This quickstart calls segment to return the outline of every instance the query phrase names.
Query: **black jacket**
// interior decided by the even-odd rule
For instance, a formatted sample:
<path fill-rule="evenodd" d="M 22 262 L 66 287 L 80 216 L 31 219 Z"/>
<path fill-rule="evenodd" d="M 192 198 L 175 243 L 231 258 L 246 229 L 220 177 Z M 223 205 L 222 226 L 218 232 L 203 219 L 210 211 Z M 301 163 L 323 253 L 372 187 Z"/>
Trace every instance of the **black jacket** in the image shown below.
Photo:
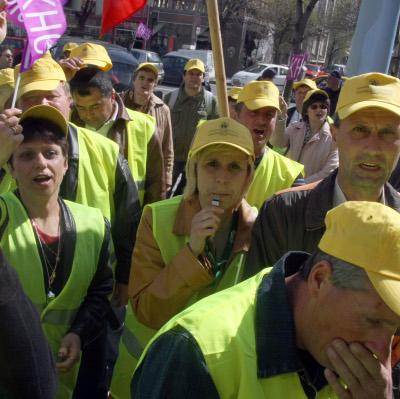
<path fill-rule="evenodd" d="M 260 211 L 253 227 L 251 245 L 247 258 L 244 274 L 244 279 L 258 273 L 264 267 L 274 265 L 287 251 L 303 251 L 311 253 L 315 251 L 325 229 L 324 219 L 326 214 L 333 206 L 333 196 L 337 170 L 316 185 L 308 185 L 275 196 L 265 203 Z M 400 212 L 400 195 L 390 184 L 386 184 L 384 188 L 387 205 Z"/>
<path fill-rule="evenodd" d="M 41 323 L 36 309 L 24 292 L 18 278 L 16 271 L 8 265 L 0 251 L 0 321 L 1 325 L 0 334 L 0 398 L 15 399 L 52 399 L 56 396 L 57 380 L 57 374 L 51 351 L 41 327 Z"/>
<path fill-rule="evenodd" d="M 111 221 L 111 233 L 114 245 L 115 253 L 117 262 L 115 272 L 116 281 L 121 283 L 128 284 L 131 261 L 131 257 L 135 241 L 136 233 L 141 214 L 141 209 L 136 185 L 133 179 L 127 161 L 120 154 L 117 161 L 115 180 L 115 190 L 113 194 L 114 202 L 114 217 Z M 68 200 L 75 201 L 77 193 L 79 162 L 79 155 L 78 132 L 74 125 L 69 124 L 69 130 L 68 141 L 69 145 L 68 162 L 68 169 L 61 186 L 60 193 L 61 197 Z"/>

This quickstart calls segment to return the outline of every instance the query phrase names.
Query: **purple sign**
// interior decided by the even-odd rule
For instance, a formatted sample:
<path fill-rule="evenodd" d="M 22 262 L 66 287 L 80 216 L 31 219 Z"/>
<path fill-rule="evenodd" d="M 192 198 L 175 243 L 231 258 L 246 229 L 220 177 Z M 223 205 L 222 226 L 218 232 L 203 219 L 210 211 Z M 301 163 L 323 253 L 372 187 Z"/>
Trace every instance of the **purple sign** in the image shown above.
<path fill-rule="evenodd" d="M 55 0 L 10 0 L 7 7 L 9 18 L 20 26 L 24 26 L 26 30 L 28 39 L 22 59 L 21 64 L 21 72 L 25 71 L 51 47 L 53 46 L 66 30 L 66 21 L 62 5 L 65 1 Z"/>
<path fill-rule="evenodd" d="M 307 54 L 294 54 L 290 56 L 289 66 L 289 70 L 288 73 L 287 80 L 291 80 L 293 81 L 298 80 L 301 76 L 302 72 L 302 68 L 307 58 Z"/>
<path fill-rule="evenodd" d="M 147 41 L 148 40 L 150 39 L 152 34 L 152 30 L 144 24 L 141 21 L 137 28 L 136 33 L 136 38 L 141 38 Z"/>

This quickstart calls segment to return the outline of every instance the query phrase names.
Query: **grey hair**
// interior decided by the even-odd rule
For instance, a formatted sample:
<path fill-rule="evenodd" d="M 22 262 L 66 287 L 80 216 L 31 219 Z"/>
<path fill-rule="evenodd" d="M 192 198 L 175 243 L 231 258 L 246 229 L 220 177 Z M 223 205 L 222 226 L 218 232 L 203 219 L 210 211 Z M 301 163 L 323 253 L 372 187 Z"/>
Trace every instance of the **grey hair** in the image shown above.
<path fill-rule="evenodd" d="M 314 265 L 321 261 L 325 261 L 329 262 L 332 268 L 332 273 L 330 279 L 332 285 L 339 289 L 360 290 L 368 290 L 371 286 L 370 281 L 364 269 L 355 265 L 325 253 L 318 249 L 302 266 L 300 272 L 300 276 L 305 280 L 307 279 Z"/>

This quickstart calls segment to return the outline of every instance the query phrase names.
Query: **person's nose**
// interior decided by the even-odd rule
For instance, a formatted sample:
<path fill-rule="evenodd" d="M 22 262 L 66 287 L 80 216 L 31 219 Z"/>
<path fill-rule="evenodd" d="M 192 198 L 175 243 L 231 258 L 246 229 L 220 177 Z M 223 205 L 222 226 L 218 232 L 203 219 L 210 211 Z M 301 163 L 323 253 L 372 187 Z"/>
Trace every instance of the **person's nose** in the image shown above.
<path fill-rule="evenodd" d="M 49 105 L 50 103 L 49 99 L 47 97 L 43 97 L 40 102 L 40 105 Z"/>
<path fill-rule="evenodd" d="M 391 349 L 392 337 L 393 337 L 391 333 L 384 331 L 386 332 L 376 333 L 369 341 L 365 342 L 365 346 L 378 358 L 381 363 L 386 364 L 391 361 L 390 360 Z"/>
<path fill-rule="evenodd" d="M 221 167 L 216 172 L 216 180 L 218 184 L 226 184 L 226 183 L 229 179 L 229 174 L 227 168 Z"/>
<path fill-rule="evenodd" d="M 46 168 L 47 164 L 47 160 L 46 159 L 42 153 L 38 153 L 35 159 L 35 167 L 41 170 L 42 169 Z"/>
<path fill-rule="evenodd" d="M 382 140 L 377 133 L 373 132 L 371 132 L 365 139 L 364 144 L 364 148 L 365 150 L 373 153 L 374 152 L 380 152 L 382 149 Z"/>

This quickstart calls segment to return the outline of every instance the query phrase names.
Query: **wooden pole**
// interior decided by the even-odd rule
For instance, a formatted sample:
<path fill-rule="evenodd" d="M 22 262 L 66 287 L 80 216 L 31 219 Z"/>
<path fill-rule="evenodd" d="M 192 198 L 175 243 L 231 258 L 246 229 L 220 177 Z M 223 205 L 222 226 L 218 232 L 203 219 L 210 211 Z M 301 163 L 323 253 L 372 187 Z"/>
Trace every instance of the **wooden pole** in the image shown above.
<path fill-rule="evenodd" d="M 216 87 L 219 110 L 220 117 L 229 117 L 229 112 L 228 99 L 226 89 L 226 81 L 224 60 L 223 55 L 221 33 L 220 29 L 218 5 L 217 0 L 207 0 L 207 5 L 209 28 L 210 33 L 214 64 L 216 81 Z"/>

